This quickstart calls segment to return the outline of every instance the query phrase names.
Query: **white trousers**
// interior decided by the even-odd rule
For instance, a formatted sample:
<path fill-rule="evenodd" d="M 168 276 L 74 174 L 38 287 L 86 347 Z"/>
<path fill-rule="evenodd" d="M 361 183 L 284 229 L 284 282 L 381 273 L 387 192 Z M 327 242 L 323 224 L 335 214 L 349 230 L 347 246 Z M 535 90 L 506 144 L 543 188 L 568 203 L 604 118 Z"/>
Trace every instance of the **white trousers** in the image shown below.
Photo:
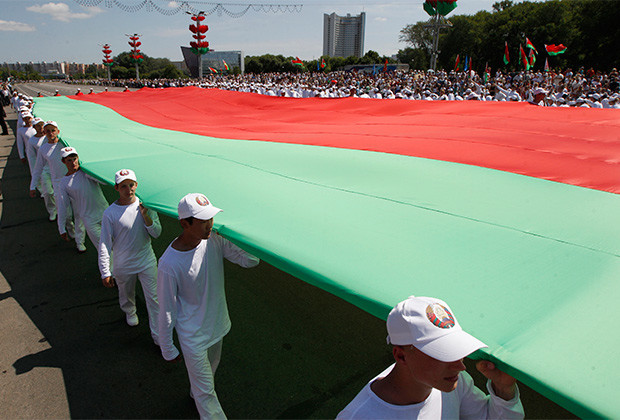
<path fill-rule="evenodd" d="M 66 204 L 66 214 L 65 225 L 67 233 L 71 236 L 75 236 L 74 226 L 73 219 L 73 214 L 72 207 L 68 201 Z M 59 181 L 51 180 L 54 192 L 55 191 L 59 190 Z M 58 203 L 55 202 L 56 210 Z"/>
<path fill-rule="evenodd" d="M 101 221 L 95 221 L 88 219 L 75 216 L 75 239 L 76 245 L 84 245 L 86 235 L 87 235 L 97 250 L 98 253 L 101 231 Z"/>
<path fill-rule="evenodd" d="M 153 265 L 138 273 L 127 275 L 121 275 L 113 274 L 119 291 L 119 304 L 124 313 L 130 316 L 135 315 L 136 311 L 135 296 L 136 280 L 140 281 L 145 299 L 148 315 L 151 335 L 155 343 L 159 343 L 158 336 L 158 328 L 157 323 L 159 310 L 159 306 L 157 298 L 157 266 Z"/>
<path fill-rule="evenodd" d="M 38 187 L 37 187 L 43 197 L 46 209 L 49 215 L 53 217 L 57 214 L 56 206 L 51 178 L 48 172 L 43 172 L 41 176 L 40 182 Z"/>
<path fill-rule="evenodd" d="M 222 348 L 222 340 L 207 348 L 203 346 L 197 346 L 186 343 L 180 339 L 180 343 L 191 386 L 191 394 L 194 399 L 201 420 L 226 419 L 225 415 L 216 394 L 214 384 L 214 375 L 220 361 Z"/>

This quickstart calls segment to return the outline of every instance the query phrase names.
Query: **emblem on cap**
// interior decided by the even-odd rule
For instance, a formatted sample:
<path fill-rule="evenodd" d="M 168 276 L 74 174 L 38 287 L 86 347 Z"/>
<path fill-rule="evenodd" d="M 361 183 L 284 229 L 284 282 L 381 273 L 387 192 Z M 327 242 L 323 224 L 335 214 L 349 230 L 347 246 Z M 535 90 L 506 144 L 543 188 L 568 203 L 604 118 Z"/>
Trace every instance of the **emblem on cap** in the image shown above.
<path fill-rule="evenodd" d="M 125 169 L 122 170 L 118 173 L 122 176 L 125 176 L 129 174 L 129 171 Z"/>
<path fill-rule="evenodd" d="M 431 323 L 440 328 L 444 329 L 448 329 L 454 327 L 455 325 L 454 317 L 446 307 L 436 303 L 434 303 L 427 306 L 426 311 L 427 316 Z"/>
<path fill-rule="evenodd" d="M 200 196 L 196 196 L 196 202 L 201 206 L 207 206 L 209 203 L 208 199 L 203 195 L 198 195 Z"/>

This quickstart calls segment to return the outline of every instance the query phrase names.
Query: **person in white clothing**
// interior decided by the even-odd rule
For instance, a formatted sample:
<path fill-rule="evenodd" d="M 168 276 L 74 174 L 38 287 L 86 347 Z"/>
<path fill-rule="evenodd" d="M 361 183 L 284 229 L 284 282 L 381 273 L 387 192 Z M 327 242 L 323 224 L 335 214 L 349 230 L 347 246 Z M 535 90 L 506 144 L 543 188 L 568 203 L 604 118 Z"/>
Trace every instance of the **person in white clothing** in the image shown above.
<path fill-rule="evenodd" d="M 395 363 L 368 383 L 348 405 L 338 414 L 337 419 L 412 419 L 420 418 L 465 419 L 524 419 L 524 413 L 515 379 L 497 368 L 490 361 L 479 361 L 476 367 L 487 379 L 488 396 L 473 384 L 471 376 L 466 373 L 462 358 L 487 345 L 462 330 L 452 311 L 444 301 L 435 298 L 411 296 L 392 309 L 387 318 L 388 341 L 391 345 Z"/>
<path fill-rule="evenodd" d="M 156 345 L 159 345 L 157 321 L 159 308 L 157 296 L 157 261 L 151 245 L 151 237 L 158 238 L 162 230 L 157 212 L 144 207 L 135 194 L 138 183 L 135 173 L 128 169 L 122 169 L 115 173 L 115 188 L 120 197 L 103 212 L 98 263 L 104 287 L 118 286 L 120 307 L 126 315 L 126 323 L 131 326 L 137 326 L 139 321 L 136 311 L 135 294 L 136 281 L 140 280 L 145 298 L 151 335 Z M 112 258 L 112 267 L 109 266 Z"/>
<path fill-rule="evenodd" d="M 211 204 L 204 195 L 193 193 L 182 198 L 178 206 L 178 215 L 182 229 L 182 234 L 172 242 L 159 260 L 158 282 L 160 343 L 162 355 L 166 361 L 175 361 L 180 359 L 179 351 L 173 343 L 173 329 L 176 329 L 191 384 L 191 395 L 194 399 L 201 419 L 219 419 L 226 418 L 214 388 L 214 375 L 220 360 L 223 337 L 229 332 L 231 325 L 225 295 L 223 258 L 246 268 L 257 266 L 260 260 L 249 254 L 219 235 L 212 233 L 213 217 L 221 210 Z"/>
<path fill-rule="evenodd" d="M 31 113 L 26 111 L 26 112 L 21 113 L 21 116 L 23 123 L 22 127 L 17 126 L 16 141 L 18 150 L 18 154 L 20 159 L 23 163 L 27 163 L 26 150 L 26 146 L 29 140 L 37 131 L 32 127 L 33 117 Z"/>
<path fill-rule="evenodd" d="M 59 203 L 58 220 L 64 220 L 68 201 L 73 211 L 76 225 L 85 226 L 83 229 L 76 230 L 75 240 L 78 251 L 81 253 L 86 251 L 84 229 L 93 243 L 98 250 L 100 238 L 102 214 L 109 205 L 102 193 L 99 182 L 81 170 L 78 155 L 76 149 L 72 147 L 66 147 L 61 150 L 61 158 L 67 169 L 67 173 L 60 182 L 56 197 Z M 63 240 L 69 241 L 64 224 L 58 223 L 59 232 Z"/>
<path fill-rule="evenodd" d="M 30 194 L 32 198 L 36 198 L 36 189 L 41 181 L 45 166 L 49 169 L 53 190 L 57 191 L 59 187 L 59 183 L 66 173 L 66 167 L 62 162 L 60 152 L 63 146 L 59 142 L 59 127 L 55 121 L 47 121 L 44 125 L 44 131 L 47 142 L 42 144 L 39 149 L 34 169 L 31 175 Z M 71 238 L 75 236 L 74 225 L 72 219 L 72 212 L 70 208 L 66 211 L 66 218 L 64 221 L 67 232 Z M 56 212 L 58 212 L 58 203 L 56 203 Z M 55 220 L 50 214 L 50 220 Z"/>
<path fill-rule="evenodd" d="M 37 188 L 43 197 L 46 209 L 49 215 L 49 220 L 52 222 L 56 220 L 57 214 L 55 201 L 49 168 L 46 164 L 41 174 L 39 183 L 36 188 Z M 26 152 L 31 174 L 34 172 L 37 157 L 40 146 L 47 140 L 43 131 L 44 121 L 40 118 L 35 118 L 33 122 L 33 128 L 35 129 L 35 133 L 28 141 L 26 145 Z"/>

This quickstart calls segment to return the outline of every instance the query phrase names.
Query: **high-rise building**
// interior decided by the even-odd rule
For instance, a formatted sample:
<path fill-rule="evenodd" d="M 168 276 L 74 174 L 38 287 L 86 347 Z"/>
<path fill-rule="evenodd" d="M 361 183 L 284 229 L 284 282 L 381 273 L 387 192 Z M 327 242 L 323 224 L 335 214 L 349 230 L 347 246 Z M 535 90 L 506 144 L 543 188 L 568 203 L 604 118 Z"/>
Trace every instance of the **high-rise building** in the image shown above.
<path fill-rule="evenodd" d="M 348 14 L 345 16 L 340 16 L 335 13 L 324 15 L 323 55 L 334 57 L 346 57 L 351 56 L 362 57 L 364 53 L 365 19 L 365 12 L 361 12 L 359 16 L 352 16 Z"/>

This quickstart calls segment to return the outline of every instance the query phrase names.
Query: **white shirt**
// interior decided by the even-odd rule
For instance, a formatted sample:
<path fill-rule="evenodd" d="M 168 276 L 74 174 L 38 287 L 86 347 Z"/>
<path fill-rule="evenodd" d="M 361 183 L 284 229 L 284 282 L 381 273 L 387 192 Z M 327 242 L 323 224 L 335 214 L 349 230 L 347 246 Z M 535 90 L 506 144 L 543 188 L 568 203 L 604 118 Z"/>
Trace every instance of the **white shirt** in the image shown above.
<path fill-rule="evenodd" d="M 73 174 L 64 176 L 58 184 L 58 188 L 55 192 L 55 196 L 58 204 L 58 226 L 60 234 L 66 233 L 66 211 L 69 201 L 76 217 L 84 221 L 88 224 L 95 222 L 101 222 L 103 212 L 109 206 L 103 195 L 98 181 L 86 174 L 80 169 Z"/>
<path fill-rule="evenodd" d="M 506 401 L 495 395 L 488 380 L 487 387 L 490 395 L 486 395 L 474 385 L 473 380 L 467 372 L 460 372 L 456 389 L 450 393 L 443 392 L 433 388 L 429 396 L 422 403 L 407 405 L 393 405 L 382 400 L 370 389 L 370 384 L 377 379 L 385 377 L 395 365 L 391 365 L 383 372 L 369 382 L 347 406 L 338 414 L 337 419 L 475 419 L 524 419 L 524 410 L 519 397 L 518 388 L 514 399 Z"/>
<path fill-rule="evenodd" d="M 216 343 L 230 330 L 231 324 L 228 312 L 224 287 L 224 273 L 223 258 L 248 269 L 259 264 L 259 259 L 246 252 L 219 235 L 213 232 L 208 240 L 202 240 L 196 248 L 188 251 L 178 251 L 170 245 L 159 260 L 157 287 L 157 293 L 160 307 L 159 318 L 159 343 L 165 360 L 172 360 L 180 354 L 173 342 L 172 328 L 176 328 L 179 339 L 189 346 L 209 346 Z"/>
<path fill-rule="evenodd" d="M 113 203 L 103 212 L 98 262 L 102 278 L 111 277 L 113 273 L 126 275 L 138 273 L 153 265 L 156 265 L 156 259 L 151 246 L 150 236 L 157 238 L 161 233 L 161 225 L 157 213 L 149 208 L 148 213 L 153 222 L 151 226 L 147 227 L 140 212 L 138 198 L 133 203 L 125 206 Z M 112 270 L 110 270 L 110 254 L 113 255 Z"/>
<path fill-rule="evenodd" d="M 28 161 L 31 173 L 31 175 L 34 171 L 35 166 L 39 148 L 44 142 L 48 142 L 46 136 L 38 137 L 34 134 L 28 141 L 26 145 L 26 154 Z M 49 173 L 49 168 L 45 164 L 43 171 Z"/>
<path fill-rule="evenodd" d="M 25 151 L 26 153 L 26 146 L 30 138 L 36 134 L 36 130 L 32 126 L 28 127 L 22 126 L 17 129 L 16 143 L 17 143 L 18 152 L 20 159 L 24 159 L 26 156 Z"/>
<path fill-rule="evenodd" d="M 30 190 L 34 190 L 38 184 L 45 165 L 48 166 L 53 183 L 55 184 L 60 181 L 67 171 L 66 166 L 62 163 L 60 151 L 64 147 L 60 142 L 52 143 L 46 142 L 41 145 L 38 152 L 34 171 L 31 179 Z"/>

